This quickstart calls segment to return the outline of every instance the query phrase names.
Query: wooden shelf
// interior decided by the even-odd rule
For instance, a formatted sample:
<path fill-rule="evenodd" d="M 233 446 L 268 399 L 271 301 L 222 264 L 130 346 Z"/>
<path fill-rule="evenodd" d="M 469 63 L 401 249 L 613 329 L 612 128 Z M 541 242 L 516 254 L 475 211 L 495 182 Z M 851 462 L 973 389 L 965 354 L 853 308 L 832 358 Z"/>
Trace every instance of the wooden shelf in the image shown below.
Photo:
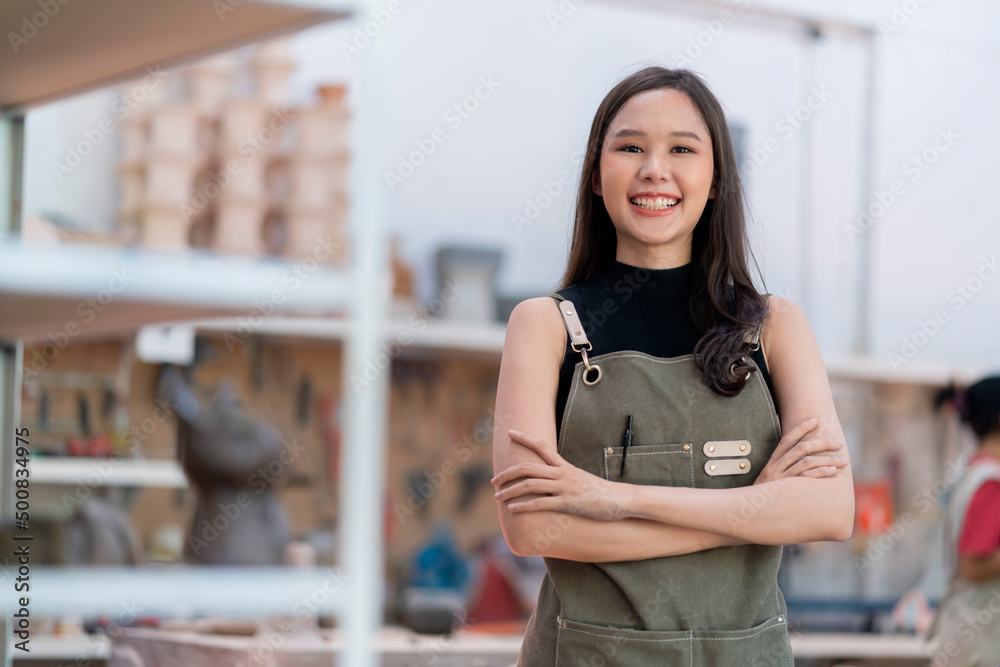
<path fill-rule="evenodd" d="M 168 2 L 133 2 L 129 0 L 92 0 L 82 3 L 51 2 L 49 16 L 35 0 L 6 0 L 0 19 L 0 34 L 24 37 L 0 51 L 0 108 L 26 108 L 107 85 L 144 77 L 196 59 L 347 16 L 360 8 L 360 3 L 348 0 L 246 0 L 214 3 L 201 0 L 172 0 Z"/>

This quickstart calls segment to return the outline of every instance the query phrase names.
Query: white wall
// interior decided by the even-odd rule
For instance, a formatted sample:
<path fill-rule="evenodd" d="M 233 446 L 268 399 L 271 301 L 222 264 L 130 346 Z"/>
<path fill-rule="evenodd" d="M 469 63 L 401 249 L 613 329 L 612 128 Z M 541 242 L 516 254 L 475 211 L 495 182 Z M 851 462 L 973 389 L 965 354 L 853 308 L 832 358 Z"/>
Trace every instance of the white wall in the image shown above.
<path fill-rule="evenodd" d="M 993 156 L 998 137 L 987 117 L 1000 101 L 1000 45 L 992 33 L 1000 18 L 1000 6 L 981 0 L 950 2 L 770 0 L 729 5 L 736 17 L 689 66 L 703 74 L 735 122 L 747 123 L 749 149 L 761 148 L 771 136 L 778 148 L 747 180 L 768 290 L 802 302 L 826 356 L 848 353 L 854 340 L 856 289 L 862 242 L 843 231 L 872 200 L 872 192 L 862 192 L 864 84 L 868 63 L 865 41 L 849 31 L 831 29 L 819 43 L 808 40 L 796 23 L 762 16 L 759 10 L 774 9 L 873 25 L 898 25 L 890 34 L 876 32 L 872 187 L 884 191 L 898 178 L 907 188 L 863 236 L 871 245 L 871 352 L 885 359 L 940 309 L 946 320 L 918 351 L 913 363 L 936 361 L 1000 366 L 1000 347 L 992 343 L 1000 318 L 1000 280 L 989 281 L 961 309 L 950 290 L 974 277 L 985 257 L 1000 249 L 1000 232 L 989 201 L 996 172 Z M 422 298 L 435 297 L 431 261 L 434 248 L 444 242 L 499 246 L 507 252 L 498 287 L 504 293 L 543 294 L 555 286 L 565 260 L 574 195 L 572 189 L 555 198 L 534 223 L 518 231 L 511 220 L 564 169 L 577 169 L 571 155 L 583 147 L 596 106 L 613 83 L 645 63 L 672 65 L 691 39 L 706 38 L 705 20 L 717 19 L 727 4 L 644 2 L 629 10 L 603 3 L 413 1 L 400 0 L 401 11 L 376 37 L 387 52 L 391 119 L 383 137 L 387 170 L 439 126 L 448 138 L 392 195 L 390 225 L 402 235 L 404 253 L 418 268 Z M 113 158 L 97 157 L 73 184 L 55 184 L 45 162 L 87 124 L 82 99 L 52 106 L 78 105 L 71 114 L 44 109 L 29 115 L 28 146 L 46 147 L 28 161 L 26 205 L 57 207 L 99 224 L 113 214 Z M 310 97 L 315 83 L 351 78 L 355 69 L 341 50 L 353 37 L 355 23 L 310 29 L 295 41 L 301 65 L 293 83 L 297 100 Z M 450 106 L 474 92 L 480 76 L 494 77 L 501 85 L 457 128 L 442 117 Z M 958 137 L 914 183 L 905 165 L 913 154 L 932 148 L 938 129 L 951 126 Z M 807 100 L 811 86 L 825 86 L 833 95 L 788 137 L 775 124 Z M 560 8 L 573 10 L 565 21 L 550 26 L 549 16 Z"/>

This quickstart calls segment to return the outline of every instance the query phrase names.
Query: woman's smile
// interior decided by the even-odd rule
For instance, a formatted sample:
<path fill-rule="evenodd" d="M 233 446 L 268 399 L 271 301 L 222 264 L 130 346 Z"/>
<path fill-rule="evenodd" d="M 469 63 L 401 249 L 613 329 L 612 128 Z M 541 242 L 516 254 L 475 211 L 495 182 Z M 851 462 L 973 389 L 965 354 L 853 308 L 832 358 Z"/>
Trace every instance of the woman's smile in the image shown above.
<path fill-rule="evenodd" d="M 682 199 L 679 196 L 671 194 L 660 195 L 653 193 L 640 193 L 629 198 L 630 208 L 637 214 L 643 216 L 661 217 L 673 214 L 680 204 Z"/>

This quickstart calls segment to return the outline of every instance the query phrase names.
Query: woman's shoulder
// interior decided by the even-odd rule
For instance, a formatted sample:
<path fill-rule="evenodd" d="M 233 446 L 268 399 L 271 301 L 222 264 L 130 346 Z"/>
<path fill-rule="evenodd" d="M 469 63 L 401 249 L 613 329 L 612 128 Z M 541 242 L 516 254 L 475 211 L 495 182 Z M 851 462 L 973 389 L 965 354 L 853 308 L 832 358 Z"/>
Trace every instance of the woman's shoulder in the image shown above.
<path fill-rule="evenodd" d="M 767 312 L 761 326 L 761 338 L 766 339 L 770 333 L 772 337 L 788 330 L 804 324 L 808 327 L 808 321 L 802 308 L 794 300 L 772 294 L 766 294 L 767 306 Z"/>
<path fill-rule="evenodd" d="M 505 346 L 507 346 L 507 340 L 532 341 L 543 348 L 548 347 L 558 352 L 558 356 L 561 360 L 568 338 L 567 331 L 556 300 L 550 296 L 543 296 L 526 299 L 516 304 L 512 311 L 507 324 Z"/>
<path fill-rule="evenodd" d="M 770 361 L 774 359 L 773 351 L 787 347 L 792 339 L 800 338 L 805 330 L 810 328 L 804 312 L 797 302 L 791 299 L 771 294 L 766 294 L 768 308 L 764 319 L 761 324 L 760 337 L 760 345 L 764 352 L 765 361 L 770 366 Z"/>

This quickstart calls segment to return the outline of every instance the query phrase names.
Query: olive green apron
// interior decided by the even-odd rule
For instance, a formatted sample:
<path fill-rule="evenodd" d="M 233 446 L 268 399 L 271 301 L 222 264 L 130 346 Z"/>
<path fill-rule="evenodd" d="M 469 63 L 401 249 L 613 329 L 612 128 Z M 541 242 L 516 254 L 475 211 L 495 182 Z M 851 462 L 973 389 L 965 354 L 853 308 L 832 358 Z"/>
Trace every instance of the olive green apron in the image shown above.
<path fill-rule="evenodd" d="M 777 584 L 782 546 L 749 544 L 708 549 L 689 554 L 632 561 L 589 563 L 544 557 L 547 570 L 519 652 L 517 667 L 560 667 L 602 665 L 606 667 L 719 666 L 794 666 L 788 635 L 785 600 Z M 780 440 L 780 426 L 769 392 L 752 357 L 746 361 L 757 369 L 746 387 L 735 397 L 719 397 L 704 384 L 693 354 L 664 358 L 628 349 L 587 358 L 590 346 L 573 303 L 553 292 L 566 323 L 572 349 L 583 356 L 575 368 L 557 444 L 560 455 L 574 465 L 613 482 L 716 489 L 752 485 Z M 731 521 L 747 520 L 770 497 L 762 490 Z M 625 453 L 625 473 L 621 474 L 624 432 L 629 414 L 632 418 L 632 440 Z M 557 521 L 537 539 L 558 540 Z M 749 341 L 758 347 L 760 328 Z"/>

